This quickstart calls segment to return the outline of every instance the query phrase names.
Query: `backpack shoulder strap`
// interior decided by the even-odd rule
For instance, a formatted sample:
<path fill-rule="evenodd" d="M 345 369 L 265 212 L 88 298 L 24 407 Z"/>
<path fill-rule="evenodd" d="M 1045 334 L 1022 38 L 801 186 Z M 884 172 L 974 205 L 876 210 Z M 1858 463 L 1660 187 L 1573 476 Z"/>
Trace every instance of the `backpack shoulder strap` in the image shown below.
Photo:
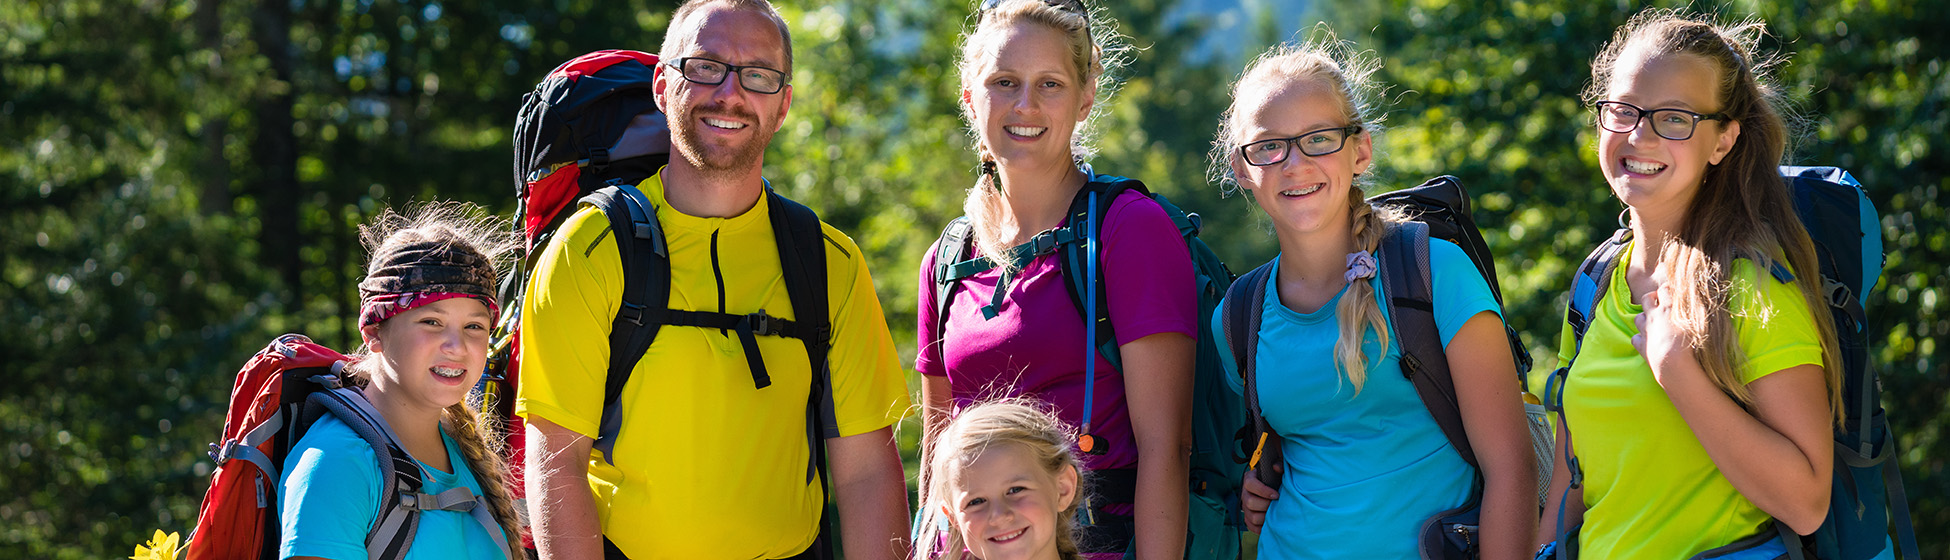
<path fill-rule="evenodd" d="M 1568 420 L 1563 407 L 1564 393 L 1572 365 L 1581 351 L 1582 343 L 1598 301 L 1602 300 L 1609 287 L 1611 277 L 1624 248 L 1632 239 L 1631 229 L 1621 227 L 1613 236 L 1593 250 L 1580 265 L 1574 277 L 1570 301 L 1566 313 L 1567 328 L 1572 329 L 1573 343 L 1572 353 L 1549 375 L 1542 400 L 1546 409 L 1555 414 L 1560 429 L 1569 434 Z M 1556 533 L 1559 546 L 1556 558 L 1563 559 L 1568 557 L 1565 542 L 1572 539 L 1567 532 L 1565 506 L 1572 491 L 1581 487 L 1583 478 L 1581 464 L 1570 445 L 1564 447 L 1564 458 L 1570 477 L 1560 497 Z"/>
<path fill-rule="evenodd" d="M 1400 368 L 1457 452 L 1473 467 L 1480 468 L 1463 424 L 1459 401 L 1434 314 L 1428 225 L 1410 221 L 1391 227 L 1382 240 L 1377 257 L 1380 279 L 1395 340 L 1401 349 Z"/>
<path fill-rule="evenodd" d="M 810 208 L 777 194 L 768 185 L 764 195 L 768 197 L 769 215 L 781 261 L 783 279 L 793 308 L 794 321 L 807 336 L 799 337 L 807 352 L 811 383 L 806 410 L 806 419 L 809 454 L 807 483 L 823 477 L 827 460 L 825 439 L 839 436 L 834 410 L 829 358 L 832 338 L 828 292 L 829 280 L 825 235 L 819 218 Z M 830 558 L 832 551 L 832 514 L 822 515 L 818 533 L 809 551 L 817 558 Z M 822 482 L 825 491 L 831 492 L 830 482 Z"/>
<path fill-rule="evenodd" d="M 306 397 L 306 420 L 313 421 L 326 414 L 336 417 L 370 446 L 374 452 L 380 472 L 382 491 L 377 516 L 367 536 L 366 545 L 371 560 L 403 558 L 410 547 L 417 531 L 420 510 L 406 500 L 420 495 L 423 474 L 416 460 L 399 444 L 392 429 L 360 390 L 348 387 L 336 387 L 312 393 Z M 499 535 L 498 525 L 489 533 Z"/>
<path fill-rule="evenodd" d="M 814 400 L 829 405 L 831 398 L 829 352 L 831 345 L 832 330 L 828 297 L 828 279 L 825 236 L 819 218 L 810 208 L 768 190 L 770 216 L 780 256 L 784 282 L 793 306 L 795 321 L 808 335 L 802 338 L 813 372 Z M 836 436 L 837 430 L 830 410 L 826 410 L 816 423 L 815 441 Z"/>
<path fill-rule="evenodd" d="M 653 343 L 661 323 L 647 319 L 651 310 L 666 308 L 670 286 L 670 262 L 664 235 L 656 218 L 656 209 L 636 186 L 620 182 L 616 182 L 583 198 L 582 203 L 600 208 L 608 219 L 622 262 L 624 285 L 622 303 L 614 320 L 609 339 L 610 361 L 604 387 L 603 409 L 595 448 L 603 452 L 606 461 L 614 452 L 615 440 L 622 424 L 620 396 L 637 362 Z"/>
<path fill-rule="evenodd" d="M 1571 297 L 1567 311 L 1567 322 L 1572 329 L 1575 343 L 1574 352 L 1581 350 L 1582 339 L 1590 324 L 1597 302 L 1603 299 L 1610 286 L 1611 277 L 1624 248 L 1633 239 L 1630 228 L 1619 228 L 1612 237 L 1595 249 L 1580 265 L 1573 282 Z"/>
<path fill-rule="evenodd" d="M 1057 250 L 1061 252 L 1058 262 L 1071 301 L 1085 321 L 1095 325 L 1094 348 L 1115 368 L 1122 370 L 1121 355 L 1110 318 L 1106 291 L 1101 285 L 1103 279 L 1091 277 L 1089 245 L 1101 242 L 1101 231 L 1104 219 L 1113 202 L 1125 191 L 1134 189 L 1149 196 L 1150 192 L 1139 180 L 1105 175 L 1093 175 L 1072 200 L 1067 217 L 1067 235 L 1057 235 Z M 1090 300 L 1092 283 L 1096 285 L 1094 304 Z M 1096 205 L 1090 204 L 1094 193 Z"/>
<path fill-rule="evenodd" d="M 1281 462 L 1279 437 L 1263 416 L 1257 393 L 1256 378 L 1256 352 L 1268 284 L 1274 275 L 1275 260 L 1260 266 L 1242 276 L 1229 287 L 1220 311 L 1223 334 L 1242 382 L 1249 422 L 1249 440 L 1241 447 L 1248 450 L 1247 468 L 1255 472 L 1263 483 L 1277 487 L 1280 481 L 1272 467 Z"/>
<path fill-rule="evenodd" d="M 959 285 L 958 280 L 973 275 L 976 263 L 969 260 L 973 230 L 972 222 L 965 215 L 954 219 L 946 226 L 938 239 L 931 274 L 933 291 L 934 326 L 936 335 L 941 336 L 944 331 L 954 292 Z M 941 344 L 934 344 L 929 351 L 934 353 L 937 363 L 945 363 Z"/>

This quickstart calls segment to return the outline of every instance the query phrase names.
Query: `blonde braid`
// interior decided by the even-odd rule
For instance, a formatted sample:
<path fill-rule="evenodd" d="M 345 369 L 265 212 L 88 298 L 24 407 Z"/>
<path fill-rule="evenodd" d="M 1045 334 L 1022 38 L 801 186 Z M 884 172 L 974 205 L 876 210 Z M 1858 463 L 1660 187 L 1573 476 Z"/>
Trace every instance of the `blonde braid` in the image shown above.
<path fill-rule="evenodd" d="M 972 242 L 982 255 L 1003 273 L 1013 273 L 1016 265 L 1009 257 L 1010 247 L 1002 236 L 997 224 L 1003 212 L 1001 187 L 996 161 L 985 146 L 980 145 L 978 140 L 977 152 L 981 159 L 980 171 L 976 183 L 969 188 L 963 210 L 972 225 Z"/>
<path fill-rule="evenodd" d="M 509 477 L 507 464 L 500 450 L 500 440 L 492 430 L 481 430 L 478 414 L 463 401 L 443 410 L 442 425 L 446 432 L 459 446 L 463 456 L 480 486 L 491 516 L 500 524 L 508 543 L 510 560 L 520 560 L 527 557 L 522 542 L 522 529 L 519 516 L 508 488 Z"/>
<path fill-rule="evenodd" d="M 1339 319 L 1340 335 L 1335 350 L 1336 364 L 1344 371 L 1357 396 L 1365 383 L 1366 361 L 1363 345 L 1367 332 L 1371 330 L 1376 333 L 1379 346 L 1385 350 L 1390 342 L 1390 330 L 1375 296 L 1377 278 L 1356 278 L 1349 283 L 1339 302 L 1336 313 Z M 1350 223 L 1357 250 L 1375 252 L 1391 224 L 1401 218 L 1389 209 L 1377 209 L 1366 201 L 1361 188 L 1357 185 L 1349 190 Z"/>

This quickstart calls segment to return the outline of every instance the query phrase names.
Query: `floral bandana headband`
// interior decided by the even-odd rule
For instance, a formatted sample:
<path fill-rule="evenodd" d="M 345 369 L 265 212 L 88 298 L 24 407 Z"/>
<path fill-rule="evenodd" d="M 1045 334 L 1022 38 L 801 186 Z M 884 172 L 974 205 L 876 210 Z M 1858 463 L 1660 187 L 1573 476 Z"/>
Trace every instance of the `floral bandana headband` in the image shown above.
<path fill-rule="evenodd" d="M 499 314 L 498 306 L 489 298 L 454 292 L 416 292 L 399 294 L 381 294 L 368 299 L 362 304 L 360 323 L 361 327 L 377 324 L 412 309 L 447 299 L 462 298 L 471 298 L 480 300 L 487 306 L 491 317 L 489 327 L 493 328 L 493 321 Z"/>
<path fill-rule="evenodd" d="M 409 310 L 442 300 L 462 297 L 478 299 L 488 307 L 491 316 L 498 318 L 499 310 L 493 295 L 494 273 L 492 262 L 470 249 L 448 242 L 421 242 L 407 245 L 371 267 L 366 279 L 359 284 L 362 297 L 360 327 L 373 325 Z"/>

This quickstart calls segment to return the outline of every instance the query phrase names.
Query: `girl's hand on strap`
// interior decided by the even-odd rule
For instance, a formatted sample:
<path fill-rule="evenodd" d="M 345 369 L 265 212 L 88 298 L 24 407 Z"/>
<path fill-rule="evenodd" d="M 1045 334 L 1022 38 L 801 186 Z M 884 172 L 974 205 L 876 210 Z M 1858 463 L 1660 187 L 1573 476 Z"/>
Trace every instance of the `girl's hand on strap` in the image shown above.
<path fill-rule="evenodd" d="M 1256 533 L 1261 531 L 1268 510 L 1272 500 L 1278 499 L 1278 491 L 1258 479 L 1253 471 L 1249 469 L 1244 474 L 1241 496 L 1241 504 L 1248 531 Z M 1283 465 L 1275 465 L 1275 471 L 1283 472 Z"/>

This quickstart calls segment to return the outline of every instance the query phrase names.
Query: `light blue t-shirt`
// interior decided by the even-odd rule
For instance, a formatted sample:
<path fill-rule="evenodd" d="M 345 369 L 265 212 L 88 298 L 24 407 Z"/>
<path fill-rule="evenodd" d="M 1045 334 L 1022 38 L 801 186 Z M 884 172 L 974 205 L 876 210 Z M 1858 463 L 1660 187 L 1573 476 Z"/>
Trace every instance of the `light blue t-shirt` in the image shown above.
<path fill-rule="evenodd" d="M 1272 502 L 1259 543 L 1259 559 L 1417 558 L 1416 537 L 1421 524 L 1434 514 L 1463 505 L 1471 494 L 1476 474 L 1445 437 L 1399 367 L 1400 347 L 1392 337 L 1385 357 L 1378 359 L 1379 343 L 1371 333 L 1365 342 L 1367 373 L 1359 395 L 1335 366 L 1333 355 L 1340 331 L 1336 308 L 1346 289 L 1315 313 L 1301 314 L 1280 303 L 1276 281 L 1268 281 L 1257 350 L 1257 385 L 1264 416 L 1284 440 L 1285 471 L 1279 499 Z M 1501 312 L 1491 292 L 1465 253 L 1453 243 L 1433 238 L 1429 243 L 1435 317 L 1444 347 L 1467 320 L 1484 311 Z M 1214 329 L 1232 390 L 1244 394 L 1224 333 L 1222 314 L 1214 313 Z M 1376 281 L 1377 303 L 1386 315 L 1381 285 Z"/>
<path fill-rule="evenodd" d="M 365 540 L 378 515 L 382 480 L 374 450 L 337 417 L 326 415 L 316 422 L 291 450 L 280 483 L 281 530 L 280 557 L 313 556 L 338 560 L 367 560 Z M 505 560 L 507 555 L 469 512 L 423 511 L 406 560 L 462 558 L 474 560 Z M 480 497 L 482 489 L 455 444 L 443 431 L 442 436 L 453 473 L 445 473 L 420 463 L 424 473 L 422 493 L 435 494 L 463 485 Z"/>

